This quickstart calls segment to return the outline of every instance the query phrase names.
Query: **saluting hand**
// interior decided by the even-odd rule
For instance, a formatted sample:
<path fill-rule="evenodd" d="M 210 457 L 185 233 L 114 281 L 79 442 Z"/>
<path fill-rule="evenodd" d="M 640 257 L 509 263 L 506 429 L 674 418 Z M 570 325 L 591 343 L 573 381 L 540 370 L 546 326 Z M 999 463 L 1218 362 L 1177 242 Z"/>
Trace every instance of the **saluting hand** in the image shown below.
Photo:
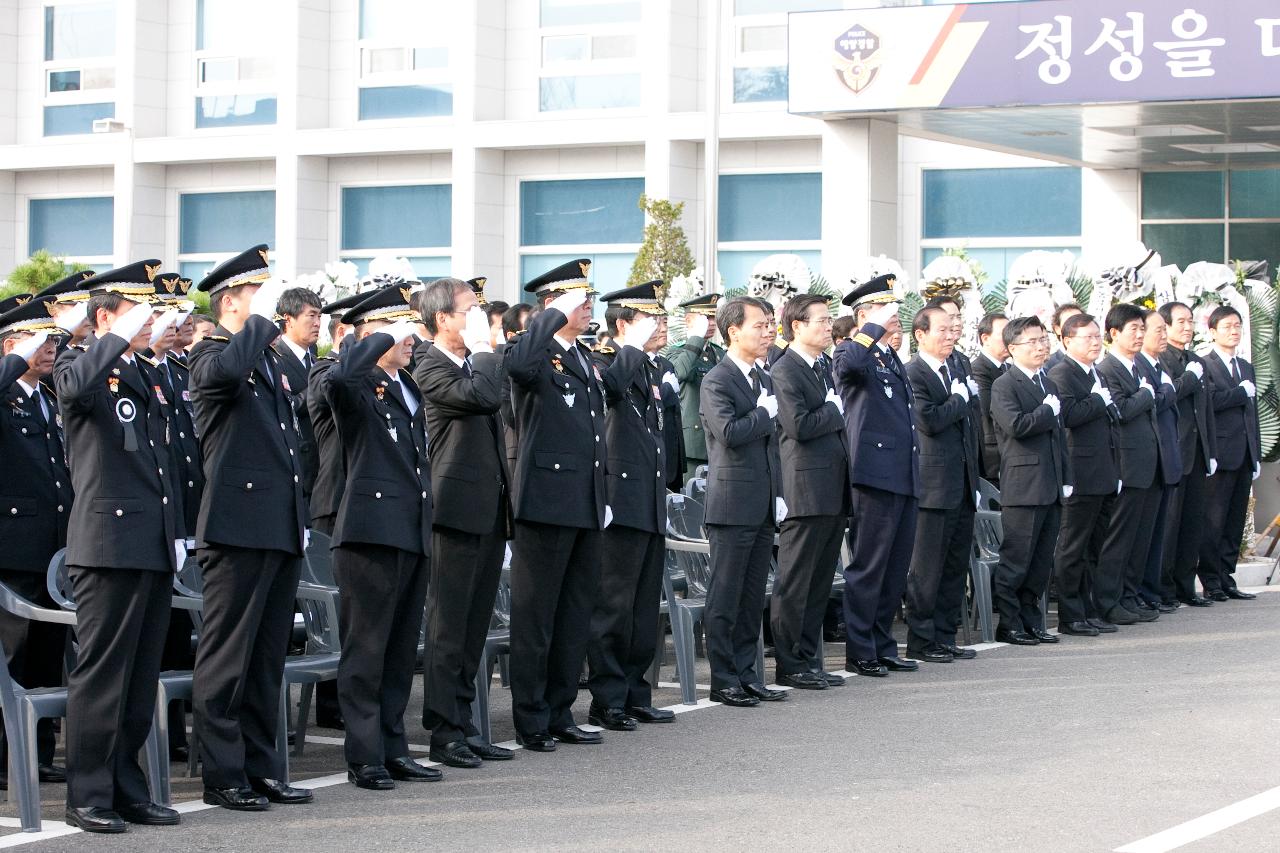
<path fill-rule="evenodd" d="M 645 344 L 650 340 L 657 328 L 657 319 L 648 315 L 640 315 L 626 327 L 622 334 L 622 345 L 628 346 L 643 350 Z"/>
<path fill-rule="evenodd" d="M 474 304 L 467 312 L 464 327 L 461 334 L 465 346 L 472 353 L 481 352 L 492 353 L 493 349 L 490 335 L 490 327 L 485 310 Z"/>
<path fill-rule="evenodd" d="M 113 320 L 109 330 L 111 334 L 118 336 L 128 342 L 132 342 L 151 319 L 152 315 L 152 309 L 150 305 L 144 304 L 137 304 Z"/>
<path fill-rule="evenodd" d="M 279 299 L 284 289 L 284 280 L 273 277 L 265 282 L 252 296 L 250 302 L 250 312 L 273 322 L 276 315 Z"/>
<path fill-rule="evenodd" d="M 48 339 L 48 332 L 44 331 L 39 331 L 27 338 L 16 343 L 11 352 L 17 355 L 25 361 L 29 362 L 36 352 L 45 344 Z"/>
<path fill-rule="evenodd" d="M 686 326 L 689 336 L 693 337 L 697 337 L 705 339 L 709 330 L 709 319 L 706 315 L 694 313 L 686 315 Z"/>
<path fill-rule="evenodd" d="M 555 298 L 548 306 L 549 309 L 556 309 L 568 317 L 585 303 L 587 298 L 586 289 L 578 288 L 567 291 L 560 296 Z"/>
<path fill-rule="evenodd" d="M 55 321 L 58 326 L 69 333 L 73 333 L 87 318 L 87 302 L 77 302 L 72 308 L 71 308 L 59 314 Z"/>

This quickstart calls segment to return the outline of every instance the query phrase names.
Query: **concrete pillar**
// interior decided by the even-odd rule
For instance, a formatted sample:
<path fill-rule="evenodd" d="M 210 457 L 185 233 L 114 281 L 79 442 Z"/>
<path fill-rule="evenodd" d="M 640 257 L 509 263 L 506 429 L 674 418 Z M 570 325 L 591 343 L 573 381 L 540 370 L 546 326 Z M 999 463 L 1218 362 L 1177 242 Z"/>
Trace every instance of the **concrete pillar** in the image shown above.
<path fill-rule="evenodd" d="M 452 196 L 452 270 L 455 276 L 465 278 L 484 276 L 490 278 L 485 294 L 491 300 L 520 301 L 519 282 L 504 280 L 503 245 L 503 177 L 506 155 L 500 150 L 460 146 L 453 149 L 451 170 Z"/>
<path fill-rule="evenodd" d="M 824 124 L 822 136 L 822 267 L 829 281 L 844 281 L 851 267 L 859 257 L 883 254 L 896 259 L 899 255 L 898 224 L 898 136 L 896 124 L 884 120 L 831 120 Z"/>
<path fill-rule="evenodd" d="M 275 166 L 276 192 L 275 244 L 271 247 L 275 275 L 290 279 L 300 274 L 321 270 L 326 261 L 336 259 L 328 257 L 327 225 L 329 212 L 328 175 L 328 160 L 323 157 L 299 156 L 291 152 L 282 152 L 277 157 Z"/>
<path fill-rule="evenodd" d="M 660 198 L 686 204 L 681 221 L 691 248 L 696 254 L 699 246 L 698 212 L 697 207 L 699 173 L 698 144 L 691 141 L 675 141 L 661 137 L 646 140 L 644 161 L 645 175 L 645 194 L 652 198 Z"/>
<path fill-rule="evenodd" d="M 1130 249 L 1134 242 L 1140 239 L 1139 190 L 1140 172 L 1136 170 L 1099 170 L 1084 168 L 1082 172 L 1082 239 L 1083 253 L 1090 257 L 1105 258 L 1116 257 Z"/>
<path fill-rule="evenodd" d="M 122 138 L 113 176 L 114 190 L 113 223 L 113 257 L 115 265 L 119 266 L 142 259 L 157 258 L 164 260 L 166 271 L 176 266 L 166 251 L 166 168 L 162 165 L 133 163 L 132 142 L 127 136 Z"/>

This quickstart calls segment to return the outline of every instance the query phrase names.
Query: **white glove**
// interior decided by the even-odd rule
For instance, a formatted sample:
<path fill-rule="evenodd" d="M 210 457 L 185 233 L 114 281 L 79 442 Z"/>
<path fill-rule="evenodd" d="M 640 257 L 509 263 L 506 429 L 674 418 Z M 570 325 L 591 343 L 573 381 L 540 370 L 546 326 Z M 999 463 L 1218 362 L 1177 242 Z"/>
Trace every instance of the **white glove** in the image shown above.
<path fill-rule="evenodd" d="M 1185 369 L 1185 372 L 1193 374 L 1197 379 L 1203 379 L 1203 366 L 1198 362 L 1189 362 Z"/>
<path fill-rule="evenodd" d="M 1172 382 L 1172 379 L 1170 375 L 1162 372 L 1161 376 L 1163 381 L 1161 383 L 1162 387 L 1167 387 L 1171 390 L 1176 390 Z"/>
<path fill-rule="evenodd" d="M 378 332 L 389 335 L 393 338 L 394 344 L 399 344 L 416 332 L 417 328 L 416 323 L 406 320 L 400 320 L 377 330 Z"/>
<path fill-rule="evenodd" d="M 274 322 L 276 316 L 279 299 L 284 289 L 284 281 L 273 277 L 267 280 L 251 297 L 249 310 L 253 314 Z"/>
<path fill-rule="evenodd" d="M 1146 390 L 1152 395 L 1153 399 L 1155 395 L 1154 389 L 1148 380 L 1145 377 L 1139 380 L 1139 390 Z"/>
<path fill-rule="evenodd" d="M 1108 388 L 1107 388 L 1099 383 L 1092 388 L 1092 394 L 1099 396 L 1103 401 L 1105 405 L 1109 406 L 1113 404 L 1113 401 L 1111 393 Z"/>
<path fill-rule="evenodd" d="M 784 500 L 781 496 L 775 497 L 775 523 L 780 524 L 784 521 L 788 513 L 788 509 Z"/>
<path fill-rule="evenodd" d="M 1254 398 L 1256 395 L 1256 386 L 1251 380 L 1245 379 L 1239 383 L 1241 388 L 1244 388 L 1249 398 Z"/>
<path fill-rule="evenodd" d="M 1055 417 L 1060 414 L 1061 406 L 1059 398 L 1053 394 L 1049 394 L 1042 400 L 1043 404 L 1049 406 Z"/>
<path fill-rule="evenodd" d="M 1208 463 L 1208 476 L 1213 476 L 1216 472 L 1218 468 L 1218 462 L 1215 458 L 1211 458 Z"/>
<path fill-rule="evenodd" d="M 702 314 L 688 314 L 686 324 L 688 335 L 692 337 L 697 337 L 705 339 L 709 330 L 709 317 Z"/>
<path fill-rule="evenodd" d="M 952 381 L 951 388 L 951 394 L 959 396 L 966 402 L 970 399 L 970 390 L 965 382 L 958 379 Z"/>
<path fill-rule="evenodd" d="M 305 551 L 309 546 L 311 538 L 311 532 L 309 528 L 304 528 L 304 546 L 303 550 Z"/>
<path fill-rule="evenodd" d="M 176 324 L 179 311 L 171 308 L 165 311 L 158 317 L 153 322 L 150 341 L 152 347 L 158 344 L 165 334 L 168 329 Z"/>
<path fill-rule="evenodd" d="M 668 370 L 662 377 L 662 382 L 672 388 L 678 394 L 680 389 L 678 380 L 674 373 Z"/>
<path fill-rule="evenodd" d="M 643 351 L 644 345 L 650 340 L 657 328 L 657 319 L 652 316 L 642 314 L 629 324 L 621 337 L 623 345 L 633 347 Z"/>
<path fill-rule="evenodd" d="M 765 391 L 762 391 L 757 401 L 757 406 L 765 409 L 771 419 L 776 417 L 778 409 L 776 398 Z"/>
<path fill-rule="evenodd" d="M 610 506 L 606 504 L 605 509 L 603 528 L 609 527 L 613 520 L 613 512 Z"/>
<path fill-rule="evenodd" d="M 1261 463 L 1256 463 L 1251 479 L 1256 481 L 1259 478 L 1261 470 Z"/>
<path fill-rule="evenodd" d="M 177 567 L 181 569 L 185 562 L 188 553 L 185 539 L 176 539 L 173 544 Z"/>
<path fill-rule="evenodd" d="M 966 383 L 970 392 L 971 396 L 978 396 L 980 393 L 980 389 L 975 380 L 971 377 L 966 377 Z"/>
<path fill-rule="evenodd" d="M 44 331 L 40 331 L 35 333 L 30 337 L 16 343 L 11 352 L 19 356 L 25 361 L 30 361 L 31 357 L 43 346 L 48 339 L 48 332 Z"/>
<path fill-rule="evenodd" d="M 557 310 L 568 317 L 587 301 L 587 293 L 585 289 L 578 288 L 565 292 L 550 303 L 547 308 Z"/>
<path fill-rule="evenodd" d="M 464 345 L 471 353 L 482 352 L 492 353 L 493 349 L 491 338 L 491 330 L 487 315 L 481 307 L 475 305 L 470 308 L 466 315 L 464 328 L 461 333 Z"/>
<path fill-rule="evenodd" d="M 1065 485 L 1065 483 L 1062 487 L 1062 494 L 1064 499 L 1071 498 L 1074 492 L 1074 487 L 1071 485 Z"/>
<path fill-rule="evenodd" d="M 152 309 L 150 305 L 144 304 L 139 304 L 120 315 L 111 323 L 110 332 L 130 343 L 152 317 Z"/>
<path fill-rule="evenodd" d="M 867 317 L 867 322 L 883 327 L 889 320 L 898 315 L 899 305 L 895 302 L 890 302 L 880 306 L 871 311 Z"/>
<path fill-rule="evenodd" d="M 844 412 L 844 406 L 841 396 L 833 390 L 829 390 L 824 401 L 832 404 L 833 402 L 842 416 Z"/>
<path fill-rule="evenodd" d="M 73 333 L 87 318 L 87 302 L 82 301 L 74 304 L 72 308 L 62 313 L 55 319 L 55 323 L 60 327 L 69 333 Z"/>
<path fill-rule="evenodd" d="M 1116 493 L 1118 496 L 1122 492 L 1123 486 L 1123 481 L 1118 479 L 1118 483 Z"/>
<path fill-rule="evenodd" d="M 192 313 L 191 310 L 179 310 L 174 323 L 175 328 L 180 327 Z"/>

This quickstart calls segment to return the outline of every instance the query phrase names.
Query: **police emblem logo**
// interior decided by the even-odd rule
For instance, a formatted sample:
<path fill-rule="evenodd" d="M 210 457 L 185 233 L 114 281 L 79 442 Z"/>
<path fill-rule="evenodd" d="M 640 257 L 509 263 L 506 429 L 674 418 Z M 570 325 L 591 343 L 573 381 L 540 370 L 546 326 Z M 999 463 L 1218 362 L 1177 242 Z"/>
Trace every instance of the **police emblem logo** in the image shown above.
<path fill-rule="evenodd" d="M 866 89 L 875 79 L 883 61 L 880 51 L 881 44 L 879 36 L 857 24 L 848 28 L 835 39 L 834 46 L 836 56 L 832 63 L 839 81 L 856 95 Z"/>
<path fill-rule="evenodd" d="M 400 288 L 400 292 L 406 303 L 406 304 L 410 303 L 411 295 L 411 288 Z"/>
<path fill-rule="evenodd" d="M 191 284 L 190 280 L 179 279 L 177 284 L 178 288 L 183 295 L 188 294 Z"/>
<path fill-rule="evenodd" d="M 588 278 L 591 265 L 591 261 L 583 261 L 579 263 L 580 270 L 583 278 Z"/>
<path fill-rule="evenodd" d="M 668 284 L 664 282 L 653 286 L 654 297 L 660 304 L 665 302 L 670 288 Z"/>
<path fill-rule="evenodd" d="M 34 297 L 30 296 L 19 295 L 15 297 L 15 302 L 17 306 L 21 306 L 26 304 Z"/>
<path fill-rule="evenodd" d="M 161 267 L 161 264 L 151 265 L 144 264 L 144 269 L 147 277 L 148 283 L 153 282 Z"/>
<path fill-rule="evenodd" d="M 268 254 L 267 250 L 263 249 L 259 249 L 258 252 L 261 258 L 264 265 L 269 265 Z"/>
<path fill-rule="evenodd" d="M 177 288 L 178 280 L 175 276 L 168 278 L 162 279 L 162 283 L 167 293 L 174 294 Z"/>

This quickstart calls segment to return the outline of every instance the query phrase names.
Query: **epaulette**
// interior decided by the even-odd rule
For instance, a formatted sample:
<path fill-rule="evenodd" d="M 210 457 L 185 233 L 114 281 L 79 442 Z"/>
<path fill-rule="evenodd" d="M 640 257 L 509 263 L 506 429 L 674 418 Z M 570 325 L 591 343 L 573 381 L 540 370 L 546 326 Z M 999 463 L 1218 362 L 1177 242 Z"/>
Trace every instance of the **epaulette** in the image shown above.
<path fill-rule="evenodd" d="M 220 342 L 225 343 L 229 343 L 231 339 L 227 336 L 215 335 L 209 335 L 204 338 L 204 340 L 211 340 Z"/>
<path fill-rule="evenodd" d="M 176 367 L 189 372 L 190 369 L 189 366 L 175 358 L 168 358 L 168 364 L 172 367 Z"/>
<path fill-rule="evenodd" d="M 76 349 L 82 351 L 87 351 L 88 348 L 86 344 L 82 343 L 72 343 L 68 344 L 68 348 L 72 349 Z"/>
<path fill-rule="evenodd" d="M 866 348 L 869 348 L 873 346 L 875 341 L 868 335 L 859 331 L 852 339 L 852 341 Z"/>
<path fill-rule="evenodd" d="M 158 363 L 153 359 L 146 356 L 141 353 L 135 353 L 136 357 L 141 361 L 146 364 L 153 367 L 157 367 Z"/>
<path fill-rule="evenodd" d="M 602 354 L 613 354 L 617 351 L 613 348 L 605 345 L 598 345 L 592 348 L 592 351 Z"/>

